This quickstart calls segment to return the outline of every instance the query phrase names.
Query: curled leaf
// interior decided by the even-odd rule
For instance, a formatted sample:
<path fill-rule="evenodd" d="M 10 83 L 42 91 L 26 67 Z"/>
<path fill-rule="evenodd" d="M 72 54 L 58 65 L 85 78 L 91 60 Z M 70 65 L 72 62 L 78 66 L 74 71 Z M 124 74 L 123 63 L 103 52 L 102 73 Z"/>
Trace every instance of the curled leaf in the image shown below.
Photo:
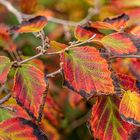
<path fill-rule="evenodd" d="M 42 16 L 37 16 L 33 18 L 32 18 L 27 21 L 23 21 L 20 25 L 16 26 L 14 26 L 14 27 L 10 29 L 10 33 L 24 33 L 37 32 L 41 31 L 45 26 L 47 24 L 47 20 L 46 17 Z"/>

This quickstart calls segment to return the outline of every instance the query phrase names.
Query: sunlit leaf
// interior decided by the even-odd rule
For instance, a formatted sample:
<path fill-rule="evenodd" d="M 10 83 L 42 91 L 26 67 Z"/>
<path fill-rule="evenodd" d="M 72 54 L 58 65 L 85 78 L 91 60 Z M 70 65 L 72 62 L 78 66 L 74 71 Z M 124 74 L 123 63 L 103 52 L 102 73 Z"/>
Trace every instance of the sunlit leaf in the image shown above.
<path fill-rule="evenodd" d="M 47 140 L 47 138 L 43 132 L 39 129 L 37 125 L 34 124 L 30 121 L 26 120 L 22 118 L 14 118 L 10 119 L 0 123 L 0 139 L 3 140 Z"/>
<path fill-rule="evenodd" d="M 109 35 L 108 35 L 103 38 L 102 39 L 101 41 L 105 47 L 105 48 L 109 49 L 112 53 L 119 54 L 125 54 L 136 53 L 137 51 L 137 46 L 139 46 L 139 44 L 138 44 L 139 42 L 136 42 L 134 39 L 136 38 L 133 36 L 128 35 L 130 34 L 122 33 L 114 33 Z"/>
<path fill-rule="evenodd" d="M 103 59 L 100 55 L 99 51 L 92 47 L 87 46 L 84 46 L 80 47 L 76 47 L 71 49 L 65 53 L 64 52 L 61 56 L 61 62 L 63 63 L 62 68 L 63 66 L 64 80 L 64 85 L 68 86 L 71 89 L 79 93 L 84 97 L 88 99 L 97 93 L 98 95 L 101 94 L 114 94 L 114 88 L 111 77 L 111 73 L 108 69 L 108 65 L 105 59 Z"/>
<path fill-rule="evenodd" d="M 139 109 L 140 103 L 140 94 L 136 93 L 137 92 L 132 92 L 129 90 L 125 92 L 123 97 L 120 103 L 119 111 L 123 119 L 129 123 L 131 123 L 135 125 L 140 126 L 140 107 Z"/>
<path fill-rule="evenodd" d="M 93 136 L 102 140 L 127 140 L 127 139 L 129 135 L 130 130 L 132 130 L 133 126 L 126 122 L 122 120 L 119 114 L 119 109 L 118 109 L 120 101 L 119 98 L 115 97 L 111 97 L 107 96 L 109 97 L 100 97 L 94 106 L 93 105 L 91 117 L 89 124 L 90 122 L 90 127 L 92 131 Z"/>
<path fill-rule="evenodd" d="M 109 23 L 113 26 L 119 29 L 121 29 L 125 27 L 128 20 L 129 20 L 129 16 L 125 14 L 123 14 L 119 16 L 114 18 L 107 18 L 103 21 Z"/>
<path fill-rule="evenodd" d="M 59 51 L 64 49 L 68 46 L 66 45 L 65 44 L 54 41 L 51 41 L 50 44 L 53 50 L 54 48 L 55 51 Z"/>
<path fill-rule="evenodd" d="M 95 21 L 97 22 L 90 22 L 90 26 L 94 28 L 99 29 L 112 30 L 118 31 L 120 30 L 116 27 L 115 27 L 109 23 L 100 21 Z"/>
<path fill-rule="evenodd" d="M 4 56 L 0 56 L 0 84 L 4 84 L 6 82 L 8 73 L 9 73 L 10 69 L 12 65 L 12 63 L 11 63 L 9 58 Z"/>
<path fill-rule="evenodd" d="M 82 41 L 88 40 L 90 38 L 96 33 L 91 30 L 92 29 L 87 30 L 89 29 L 85 27 L 85 28 L 79 25 L 75 28 L 75 32 L 74 33 L 77 40 Z"/>
<path fill-rule="evenodd" d="M 39 120 L 41 120 L 40 119 L 42 115 L 42 111 L 44 104 L 44 102 L 46 98 L 46 84 L 44 78 L 44 74 L 37 68 L 33 66 L 28 64 L 25 64 L 21 66 L 23 67 L 18 68 L 15 75 L 14 80 L 13 95 L 15 99 L 16 97 L 17 103 L 18 103 L 24 108 L 25 108 L 28 113 L 33 117 L 34 117 Z"/>
<path fill-rule="evenodd" d="M 42 30 L 47 23 L 47 21 L 46 17 L 42 16 L 37 16 L 33 18 L 32 18 L 27 21 L 23 21 L 20 25 L 16 26 L 14 26 L 14 27 L 10 29 L 10 33 L 16 33 L 14 32 L 19 33 L 25 33 L 34 32 L 38 32 Z"/>
<path fill-rule="evenodd" d="M 130 0 L 120 0 L 122 1 L 118 0 L 111 0 L 112 4 L 116 7 L 122 8 L 129 7 L 135 7 L 140 6 L 140 1 L 138 0 L 128 1 Z"/>

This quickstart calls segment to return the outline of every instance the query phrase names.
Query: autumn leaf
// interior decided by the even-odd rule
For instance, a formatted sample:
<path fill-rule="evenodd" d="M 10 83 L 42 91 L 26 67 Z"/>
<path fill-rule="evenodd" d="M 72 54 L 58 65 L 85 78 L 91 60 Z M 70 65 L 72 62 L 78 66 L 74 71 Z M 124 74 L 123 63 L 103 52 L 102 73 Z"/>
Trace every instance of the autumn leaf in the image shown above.
<path fill-rule="evenodd" d="M 129 69 L 131 73 L 135 76 L 137 80 L 140 80 L 140 61 L 136 60 L 132 60 L 129 65 Z"/>
<path fill-rule="evenodd" d="M 111 30 L 118 31 L 120 30 L 116 27 L 115 27 L 109 23 L 101 21 L 97 21 L 95 22 L 90 22 L 90 27 L 98 29 Z"/>
<path fill-rule="evenodd" d="M 9 58 L 4 56 L 0 56 L 0 84 L 4 84 L 6 82 L 8 73 L 9 73 L 10 69 L 12 65 L 12 61 L 11 63 Z"/>
<path fill-rule="evenodd" d="M 8 109 L 1 108 L 0 109 L 0 122 L 13 118 L 20 117 L 28 119 L 30 119 L 30 118 L 26 112 L 27 111 L 23 110 L 24 109 L 16 104 L 9 104 L 11 105 L 7 104 L 9 105 L 4 105 L 5 108 L 6 108 Z"/>
<path fill-rule="evenodd" d="M 37 32 L 41 31 L 43 29 L 47 23 L 47 21 L 46 17 L 42 16 L 37 16 L 33 18 L 32 18 L 27 21 L 23 21 L 20 25 L 12 27 L 10 30 L 10 33 L 24 33 Z"/>
<path fill-rule="evenodd" d="M 129 20 L 129 16 L 125 14 L 121 14 L 121 15 L 114 18 L 107 18 L 103 21 L 109 23 L 110 23 L 110 24 L 118 29 L 121 29 L 125 27 L 128 20 Z"/>
<path fill-rule="evenodd" d="M 128 75 L 120 73 L 117 73 L 118 78 L 122 88 L 127 91 L 127 90 L 136 91 L 137 93 L 138 89 L 136 84 L 136 80 Z"/>
<path fill-rule="evenodd" d="M 38 119 L 36 120 L 40 120 L 42 115 L 43 108 L 46 97 L 46 83 L 44 79 L 44 74 L 37 68 L 29 64 L 24 64 L 24 65 L 16 70 L 16 73 L 14 79 L 13 96 L 15 98 L 16 98 L 18 104 L 22 106 L 32 117 Z"/>
<path fill-rule="evenodd" d="M 0 24 L 0 46 L 5 50 L 9 51 L 10 53 L 10 51 L 15 52 L 16 50 L 16 45 L 15 44 L 12 40 L 9 33 L 8 32 L 8 27 L 6 25 Z"/>
<path fill-rule="evenodd" d="M 136 92 L 132 92 L 129 90 L 125 92 L 122 99 L 120 103 L 119 111 L 122 117 L 122 119 L 123 119 L 129 123 L 131 123 L 135 125 L 140 126 L 140 113 L 139 115 L 140 111 L 139 107 L 140 105 L 140 94 L 139 94 Z"/>
<path fill-rule="evenodd" d="M 108 65 L 105 59 L 101 57 L 99 51 L 94 48 L 95 47 L 85 46 L 80 46 L 82 47 L 77 47 L 73 48 L 66 52 L 61 54 L 61 62 L 63 63 L 62 68 L 63 68 L 64 80 L 64 85 L 68 86 L 71 89 L 79 93 L 84 97 L 88 99 L 94 95 L 97 94 L 97 95 L 104 94 L 114 94 L 114 88 L 111 77 L 111 73 L 108 69 Z"/>
<path fill-rule="evenodd" d="M 111 53 L 118 54 L 125 54 L 136 53 L 137 51 L 137 46 L 139 46 L 138 41 L 137 43 L 135 39 L 137 39 L 133 36 L 128 35 L 130 34 L 124 33 L 114 33 L 109 35 L 108 35 L 103 38 L 102 38 L 101 42 L 102 42 L 105 48 L 111 51 Z"/>
<path fill-rule="evenodd" d="M 95 33 L 96 32 L 93 32 L 90 28 L 88 31 L 88 28 L 80 26 L 79 24 L 75 29 L 74 34 L 76 39 L 80 41 L 84 41 L 87 40 L 92 37 Z"/>
<path fill-rule="evenodd" d="M 14 118 L 7 120 L 0 123 L 0 139 L 3 140 L 47 140 L 47 138 L 44 133 L 40 130 L 38 126 L 32 123 L 31 121 L 23 119 L 24 118 Z"/>
<path fill-rule="evenodd" d="M 119 114 L 119 109 L 118 109 L 120 101 L 118 97 L 112 96 L 113 97 L 106 96 L 104 97 L 99 97 L 95 105 L 93 105 L 90 121 L 89 120 L 90 127 L 92 131 L 93 136 L 96 138 L 103 140 L 127 140 L 129 133 L 132 130 L 133 126 L 126 122 L 122 120 Z"/>
<path fill-rule="evenodd" d="M 44 130 L 42 131 L 46 133 L 49 140 L 61 140 L 61 133 L 55 128 L 57 127 L 55 127 L 50 123 L 49 122 L 47 119 L 42 119 L 42 121 L 40 125 L 41 130 Z"/>
<path fill-rule="evenodd" d="M 50 44 L 52 49 L 54 49 L 56 51 L 60 51 L 68 47 L 66 44 L 60 43 L 55 41 L 51 41 Z"/>

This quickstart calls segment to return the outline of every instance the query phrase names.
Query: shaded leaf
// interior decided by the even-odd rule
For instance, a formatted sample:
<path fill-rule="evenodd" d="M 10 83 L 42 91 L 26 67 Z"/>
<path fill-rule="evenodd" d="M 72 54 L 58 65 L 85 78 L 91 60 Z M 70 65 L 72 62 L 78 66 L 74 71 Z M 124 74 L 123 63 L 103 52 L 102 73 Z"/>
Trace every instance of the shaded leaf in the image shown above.
<path fill-rule="evenodd" d="M 136 60 L 132 60 L 130 63 L 129 68 L 130 72 L 135 76 L 137 80 L 140 80 L 140 61 Z"/>
<path fill-rule="evenodd" d="M 13 95 L 14 97 L 21 106 L 26 109 L 27 112 L 33 117 L 34 117 L 39 120 L 42 115 L 42 110 L 44 105 L 44 101 L 46 98 L 46 84 L 44 78 L 44 74 L 37 68 L 33 66 L 28 64 L 25 64 L 21 66 L 23 67 L 17 69 L 14 79 Z"/>
<path fill-rule="evenodd" d="M 8 27 L 2 24 L 0 24 L 0 46 L 5 50 L 15 52 L 16 50 L 16 45 L 15 45 L 10 37 L 10 34 L 8 32 Z"/>
<path fill-rule="evenodd" d="M 16 33 L 14 32 L 19 33 L 25 33 L 34 32 L 38 32 L 42 30 L 47 23 L 47 21 L 46 17 L 42 16 L 37 16 L 33 18 L 32 18 L 27 21 L 23 21 L 20 25 L 16 26 L 14 26 L 14 27 L 10 29 L 10 33 Z"/>
<path fill-rule="evenodd" d="M 119 73 L 118 75 L 117 73 L 118 78 L 123 89 L 127 91 L 128 90 L 134 91 L 138 91 L 137 85 L 136 84 L 136 80 L 131 77 L 128 75 Z"/>
<path fill-rule="evenodd" d="M 140 126 L 140 107 L 139 109 L 140 103 L 140 94 L 136 93 L 137 92 L 132 92 L 129 90 L 125 92 L 123 97 L 120 103 L 119 111 L 122 117 L 122 119 L 123 119 L 129 123 L 131 123 L 135 125 Z"/>
<path fill-rule="evenodd" d="M 11 63 L 9 58 L 4 56 L 0 56 L 0 84 L 4 84 L 6 82 L 8 73 L 9 73 L 10 69 L 12 65 L 12 61 Z"/>
<path fill-rule="evenodd" d="M 92 110 L 92 112 L 90 120 L 90 127 L 92 131 L 93 136 L 102 140 L 127 140 L 129 133 L 132 130 L 133 126 L 126 122 L 122 120 L 119 114 L 119 109 L 118 109 L 120 101 L 118 97 L 113 97 L 105 96 L 107 97 L 102 97 L 98 98 L 97 102 L 96 103 L 93 107 Z"/>
<path fill-rule="evenodd" d="M 68 86 L 71 89 L 79 93 L 84 97 L 88 99 L 97 93 L 97 95 L 102 94 L 113 94 L 114 92 L 114 88 L 111 77 L 111 73 L 108 69 L 108 65 L 105 59 L 101 57 L 99 51 L 92 47 L 86 46 L 82 46 L 80 47 L 76 47 L 71 49 L 65 53 L 64 52 L 61 56 L 61 62 L 63 63 L 62 68 L 63 66 L 64 80 L 64 85 Z"/>
<path fill-rule="evenodd" d="M 5 140 L 47 140 L 47 138 L 43 132 L 39 129 L 37 125 L 34 124 L 30 121 L 26 120 L 22 118 L 12 118 L 14 119 L 10 119 L 0 123 L 0 139 Z"/>
<path fill-rule="evenodd" d="M 129 34 L 123 33 L 114 33 L 109 35 L 108 35 L 103 38 L 102 39 L 101 41 L 105 47 L 105 48 L 109 49 L 112 53 L 119 54 L 125 54 L 136 53 L 137 51 L 137 45 L 138 45 L 140 44 L 136 44 L 135 39 L 134 41 L 134 37 L 133 39 L 132 36 L 127 35 Z"/>
<path fill-rule="evenodd" d="M 49 140 L 61 140 L 61 135 L 60 137 L 61 133 L 57 131 L 59 130 L 55 129 L 57 128 L 55 127 L 51 124 L 45 119 L 42 119 L 42 121 L 40 125 L 40 127 L 43 131 L 44 132 L 47 134 Z"/>

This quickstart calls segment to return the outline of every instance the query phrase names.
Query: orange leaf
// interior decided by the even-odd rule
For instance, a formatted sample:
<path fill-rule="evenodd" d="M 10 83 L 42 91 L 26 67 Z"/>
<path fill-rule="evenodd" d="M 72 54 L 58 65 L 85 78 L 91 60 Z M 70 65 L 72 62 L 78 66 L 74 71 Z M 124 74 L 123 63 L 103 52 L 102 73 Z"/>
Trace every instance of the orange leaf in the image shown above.
<path fill-rule="evenodd" d="M 23 21 L 20 25 L 16 26 L 14 26 L 14 27 L 10 29 L 10 33 L 16 33 L 14 32 L 19 33 L 24 33 L 37 32 L 41 31 L 45 26 L 47 24 L 47 20 L 46 17 L 42 16 L 37 16 L 33 18 L 32 18 L 27 21 Z"/>
<path fill-rule="evenodd" d="M 34 124 L 30 121 L 26 120 L 22 118 L 14 118 L 10 119 L 0 123 L 0 139 L 3 140 L 47 140 L 47 138 L 43 132 L 39 129 L 37 125 Z"/>
<path fill-rule="evenodd" d="M 64 85 L 68 86 L 71 89 L 79 93 L 84 97 L 88 99 L 97 93 L 97 95 L 102 94 L 114 94 L 114 88 L 111 77 L 111 73 L 108 69 L 108 65 L 105 59 L 101 57 L 99 51 L 92 47 L 88 46 L 82 46 L 80 47 L 76 47 L 71 49 L 65 53 L 64 52 L 61 56 L 61 62 L 63 63 L 62 68 L 63 66 L 64 80 Z"/>
<path fill-rule="evenodd" d="M 33 66 L 28 64 L 23 64 L 21 68 L 18 68 L 15 75 L 14 80 L 13 95 L 15 99 L 16 97 L 17 102 L 20 105 L 28 112 L 31 117 L 38 119 L 36 120 L 40 121 L 42 114 L 44 103 L 46 99 L 46 83 L 44 79 L 44 74 L 37 68 Z"/>
<path fill-rule="evenodd" d="M 119 114 L 119 110 L 118 108 L 120 101 L 118 97 L 110 96 L 104 96 L 106 97 L 102 97 L 98 98 L 98 99 L 95 105 L 93 105 L 92 111 L 91 118 L 89 122 L 92 133 L 94 137 L 103 140 L 128 140 L 129 132 L 132 130 L 133 126 L 126 122 L 122 120 Z"/>
<path fill-rule="evenodd" d="M 124 120 L 135 125 L 140 126 L 140 94 L 136 93 L 137 92 L 132 92 L 129 90 L 125 92 L 123 97 L 120 103 L 119 111 L 121 115 Z"/>
<path fill-rule="evenodd" d="M 12 61 L 11 63 L 9 58 L 4 56 L 0 56 L 0 84 L 4 84 L 6 82 L 8 73 L 9 73 L 10 69 L 12 65 Z"/>

